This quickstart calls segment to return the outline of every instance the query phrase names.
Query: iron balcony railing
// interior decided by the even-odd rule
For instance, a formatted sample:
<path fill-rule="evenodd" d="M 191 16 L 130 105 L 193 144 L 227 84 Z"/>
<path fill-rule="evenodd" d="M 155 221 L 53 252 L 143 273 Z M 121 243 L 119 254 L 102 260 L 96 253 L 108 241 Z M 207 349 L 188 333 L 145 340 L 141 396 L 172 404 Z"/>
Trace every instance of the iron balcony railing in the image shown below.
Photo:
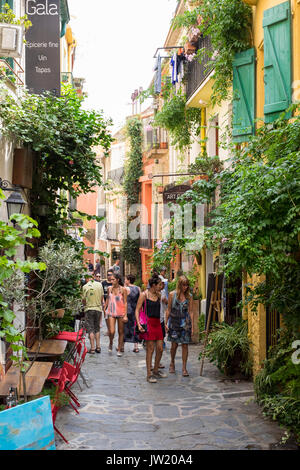
<path fill-rule="evenodd" d="M 146 249 L 152 249 L 152 225 L 150 224 L 141 224 L 140 233 L 140 247 Z"/>
<path fill-rule="evenodd" d="M 144 147 L 147 152 L 153 149 L 160 149 L 158 148 L 164 149 L 168 148 L 168 137 L 167 132 L 165 129 L 161 128 L 150 128 L 151 126 L 150 127 L 149 125 L 149 129 L 145 128 L 144 133 Z"/>
<path fill-rule="evenodd" d="M 187 76 L 186 95 L 188 100 L 199 87 L 205 80 L 209 75 L 212 70 L 212 67 L 207 67 L 210 60 L 209 54 L 204 54 L 200 64 L 199 60 L 197 58 L 190 62 L 188 62 L 187 69 Z M 203 38 L 199 38 L 197 49 L 205 49 L 210 53 L 212 49 L 211 40 L 209 36 Z"/>

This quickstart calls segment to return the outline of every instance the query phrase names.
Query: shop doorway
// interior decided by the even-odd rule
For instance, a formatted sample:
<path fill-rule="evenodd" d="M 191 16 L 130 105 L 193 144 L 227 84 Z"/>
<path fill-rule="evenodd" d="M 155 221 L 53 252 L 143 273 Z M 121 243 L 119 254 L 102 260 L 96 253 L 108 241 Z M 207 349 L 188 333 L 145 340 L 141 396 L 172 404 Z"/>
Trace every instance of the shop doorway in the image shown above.
<path fill-rule="evenodd" d="M 225 322 L 230 325 L 234 323 L 240 318 L 242 317 L 242 309 L 240 303 L 242 300 L 242 277 L 240 276 L 235 277 L 225 278 L 224 281 L 224 316 Z"/>

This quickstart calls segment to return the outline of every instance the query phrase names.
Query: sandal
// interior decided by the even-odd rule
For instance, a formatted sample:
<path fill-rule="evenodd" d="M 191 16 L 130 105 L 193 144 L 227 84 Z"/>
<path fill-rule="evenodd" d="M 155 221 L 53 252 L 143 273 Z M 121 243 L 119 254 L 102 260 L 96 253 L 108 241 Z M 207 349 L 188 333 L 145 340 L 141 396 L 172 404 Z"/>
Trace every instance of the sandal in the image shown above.
<path fill-rule="evenodd" d="M 147 377 L 147 381 L 150 383 L 157 383 L 157 381 L 155 377 L 151 375 L 152 376 Z"/>
<path fill-rule="evenodd" d="M 159 364 L 158 368 L 160 369 L 164 369 L 166 367 L 164 365 L 160 364 Z M 154 367 L 151 367 L 151 371 L 155 370 L 154 369 Z"/>
<path fill-rule="evenodd" d="M 134 348 L 136 349 L 133 349 L 134 354 L 135 353 L 139 353 L 139 349 L 138 348 Z"/>
<path fill-rule="evenodd" d="M 97 348 L 96 349 L 96 353 L 101 353 L 101 347 Z"/>
<path fill-rule="evenodd" d="M 90 354 L 95 354 L 95 349 L 91 349 L 87 352 Z"/>
<path fill-rule="evenodd" d="M 189 376 L 189 372 L 188 374 L 187 370 L 186 370 L 182 372 L 182 376 L 184 377 L 188 377 Z"/>
<path fill-rule="evenodd" d="M 169 368 L 169 373 L 171 373 L 175 374 L 175 366 L 170 365 Z"/>

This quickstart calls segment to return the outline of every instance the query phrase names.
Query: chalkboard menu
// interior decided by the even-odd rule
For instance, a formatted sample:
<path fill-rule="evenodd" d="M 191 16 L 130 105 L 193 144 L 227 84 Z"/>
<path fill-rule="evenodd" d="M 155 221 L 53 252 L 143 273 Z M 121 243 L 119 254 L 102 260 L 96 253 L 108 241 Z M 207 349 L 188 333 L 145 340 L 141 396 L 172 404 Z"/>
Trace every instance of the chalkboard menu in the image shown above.
<path fill-rule="evenodd" d="M 29 93 L 42 94 L 48 91 L 56 96 L 60 96 L 60 85 L 61 81 L 60 64 L 60 0 L 26 0 L 25 3 L 27 17 L 33 24 L 26 33 L 26 63 L 25 67 L 26 73 L 26 83 Z"/>

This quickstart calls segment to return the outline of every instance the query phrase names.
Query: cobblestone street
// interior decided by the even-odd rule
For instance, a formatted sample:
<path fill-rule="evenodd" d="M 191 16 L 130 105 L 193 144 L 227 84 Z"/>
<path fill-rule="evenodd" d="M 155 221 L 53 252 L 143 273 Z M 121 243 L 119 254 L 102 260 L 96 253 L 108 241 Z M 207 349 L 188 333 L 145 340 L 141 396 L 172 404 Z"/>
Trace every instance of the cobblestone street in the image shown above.
<path fill-rule="evenodd" d="M 82 384 L 82 392 L 77 385 L 74 389 L 81 403 L 79 416 L 68 406 L 60 410 L 57 420 L 57 426 L 69 441 L 68 446 L 56 434 L 56 445 L 58 450 L 225 450 L 267 450 L 283 436 L 284 432 L 278 425 L 264 418 L 260 409 L 253 399 L 253 385 L 251 381 L 234 382 L 226 380 L 211 363 L 205 361 L 203 377 L 199 377 L 198 345 L 190 346 L 188 363 L 189 377 L 181 377 L 181 351 L 179 347 L 175 375 L 169 373 L 167 378 L 161 379 L 155 384 L 146 383 L 145 352 L 142 348 L 138 354 L 132 353 L 132 344 L 126 344 L 123 357 L 117 357 L 116 350 L 109 354 L 107 337 L 102 336 L 102 354 L 88 355 L 82 369 L 89 383 L 89 388 Z M 164 370 L 168 373 L 169 357 L 169 343 L 164 353 L 162 363 L 166 366 Z"/>

